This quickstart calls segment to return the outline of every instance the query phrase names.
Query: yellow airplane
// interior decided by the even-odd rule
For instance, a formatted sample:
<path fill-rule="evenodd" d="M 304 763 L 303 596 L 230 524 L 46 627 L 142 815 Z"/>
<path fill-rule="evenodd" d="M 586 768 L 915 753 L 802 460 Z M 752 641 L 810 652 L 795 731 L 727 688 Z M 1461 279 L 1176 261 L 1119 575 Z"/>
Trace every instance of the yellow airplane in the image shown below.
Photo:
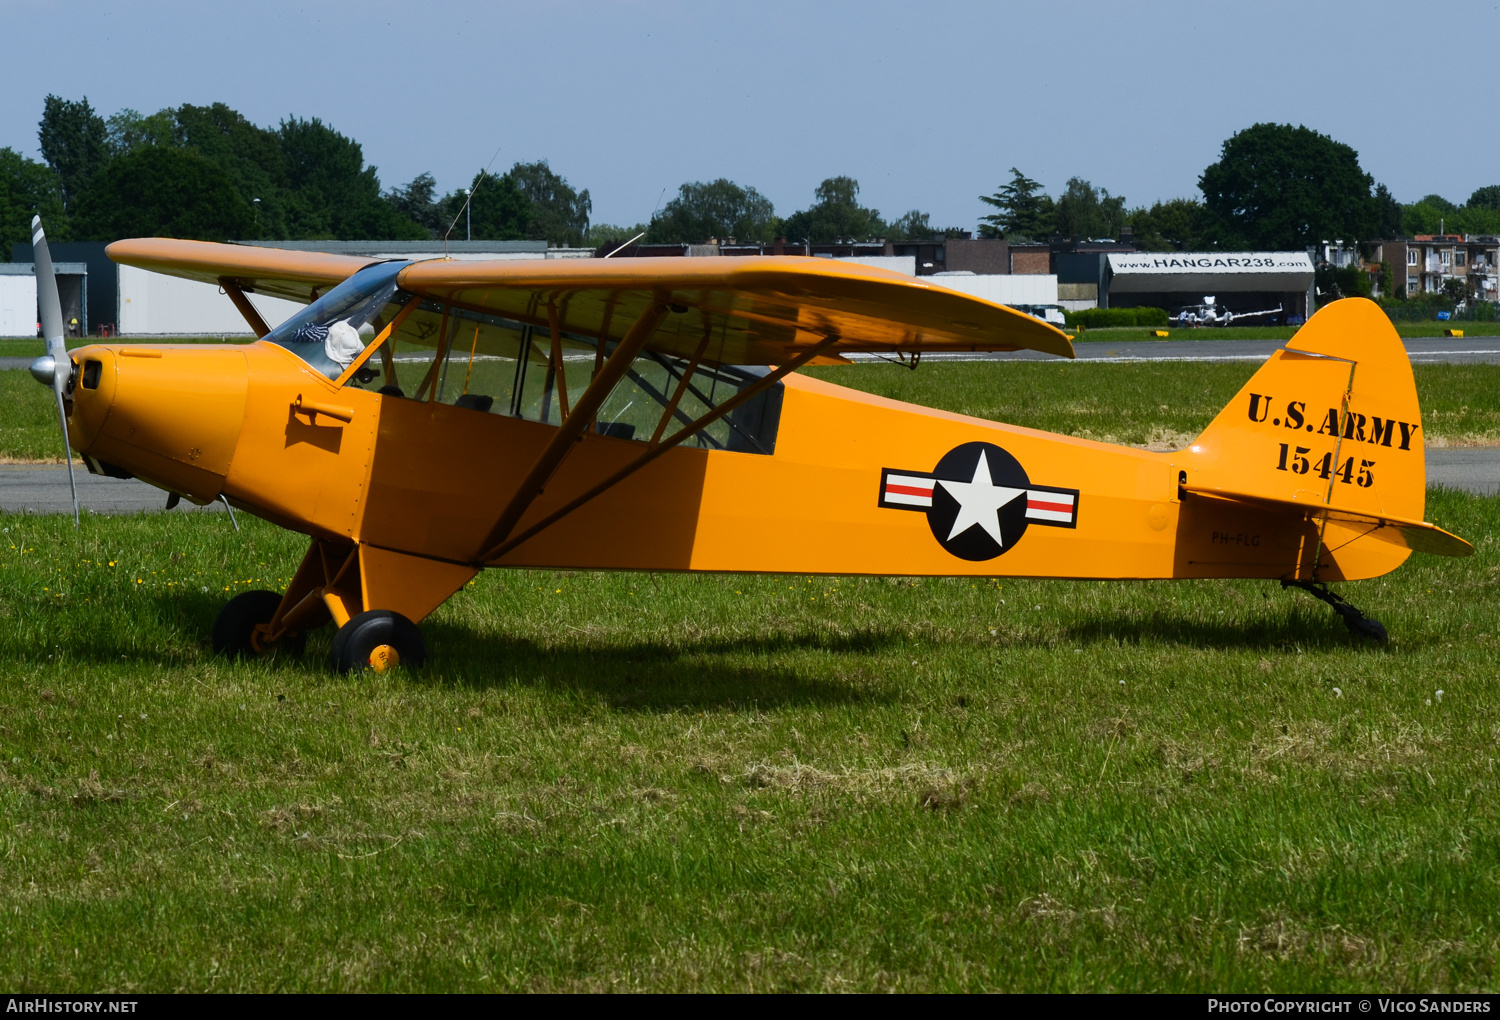
<path fill-rule="evenodd" d="M 1420 413 L 1410 364 L 1389 319 L 1370 301 L 1342 300 L 1321 311 L 1261 369 L 1193 444 L 1173 453 L 1121 447 L 900 403 L 795 374 L 802 365 L 841 363 L 849 352 L 876 352 L 914 364 L 925 352 L 1031 350 L 1072 357 L 1070 337 L 1042 321 L 924 280 L 837 261 L 795 257 L 402 262 L 156 238 L 118 241 L 108 251 L 116 262 L 222 286 L 260 339 L 251 345 L 97 344 L 62 354 L 60 336 L 32 371 L 55 388 L 68 439 L 94 474 L 138 478 L 202 505 L 217 499 L 312 539 L 286 592 L 248 591 L 226 604 L 214 627 L 213 647 L 229 656 L 300 650 L 310 629 L 335 621 L 332 666 L 342 671 L 422 664 L 428 654 L 417 624 L 484 567 L 1058 578 L 1268 578 L 1307 589 L 1335 606 L 1352 628 L 1383 638 L 1385 630 L 1326 589 L 1327 582 L 1378 576 L 1397 568 L 1413 550 L 1468 556 L 1470 544 L 1424 521 L 1425 473 Z M 254 292 L 308 303 L 302 312 L 270 330 L 246 296 Z"/>

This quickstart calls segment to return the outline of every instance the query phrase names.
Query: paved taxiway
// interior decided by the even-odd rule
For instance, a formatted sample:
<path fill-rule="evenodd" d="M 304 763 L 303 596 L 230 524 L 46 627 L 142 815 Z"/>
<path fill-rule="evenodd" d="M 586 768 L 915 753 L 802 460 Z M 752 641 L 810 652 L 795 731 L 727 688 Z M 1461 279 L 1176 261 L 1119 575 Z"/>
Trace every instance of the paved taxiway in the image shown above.
<path fill-rule="evenodd" d="M 1095 362 L 1178 361 L 1263 361 L 1286 342 L 1275 340 L 1177 340 L 1117 342 L 1083 340 L 1074 344 L 1077 360 Z M 1485 337 L 1408 339 L 1403 342 L 1413 363 L 1477 363 L 1500 364 L 1500 336 Z M 1031 351 L 993 353 L 942 353 L 925 355 L 925 361 L 1015 360 L 1057 360 L 1054 356 Z M 27 368 L 34 359 L 30 357 L 0 357 L 0 370 Z M 854 361 L 872 361 L 881 359 L 879 355 L 852 355 Z"/>
<path fill-rule="evenodd" d="M 1209 362 L 1232 361 L 1256 362 L 1265 360 L 1286 343 L 1278 340 L 1162 340 L 1113 343 L 1105 341 L 1080 341 L 1073 344 L 1078 361 L 1107 363 L 1153 361 L 1180 361 Z M 1447 363 L 1453 364 L 1474 363 L 1500 364 L 1500 337 L 1468 337 L 1464 338 L 1421 338 L 1404 340 L 1411 361 L 1418 364 Z M 1058 360 L 1054 356 L 1032 351 L 989 353 L 941 353 L 924 355 L 926 361 L 1031 361 Z M 864 361 L 880 360 L 878 355 L 853 355 L 851 360 Z"/>

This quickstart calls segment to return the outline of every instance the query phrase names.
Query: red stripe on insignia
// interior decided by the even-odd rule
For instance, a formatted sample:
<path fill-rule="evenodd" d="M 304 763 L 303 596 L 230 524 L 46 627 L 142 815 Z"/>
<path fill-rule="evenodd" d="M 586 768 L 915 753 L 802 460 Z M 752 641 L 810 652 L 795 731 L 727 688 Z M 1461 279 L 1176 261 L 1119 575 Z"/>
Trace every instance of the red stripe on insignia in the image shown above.
<path fill-rule="evenodd" d="M 1027 505 L 1029 510 L 1037 510 L 1072 514 L 1073 506 L 1071 503 L 1060 503 L 1046 502 L 1035 500 L 1029 500 Z"/>
<path fill-rule="evenodd" d="M 922 488 L 892 484 L 888 484 L 886 488 L 886 493 L 892 493 L 924 497 L 930 497 L 933 492 L 932 488 Z"/>

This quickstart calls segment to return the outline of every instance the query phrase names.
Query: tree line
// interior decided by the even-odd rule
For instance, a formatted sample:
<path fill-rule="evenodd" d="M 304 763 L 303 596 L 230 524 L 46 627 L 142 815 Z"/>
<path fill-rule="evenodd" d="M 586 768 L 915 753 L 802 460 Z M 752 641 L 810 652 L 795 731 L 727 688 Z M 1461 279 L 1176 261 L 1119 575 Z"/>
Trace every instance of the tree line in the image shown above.
<path fill-rule="evenodd" d="M 1420 233 L 1500 233 L 1500 186 L 1480 187 L 1462 207 L 1433 194 L 1405 206 L 1360 166 L 1355 149 L 1301 126 L 1257 124 L 1224 141 L 1219 159 L 1204 170 L 1199 179 L 1200 196 L 1175 199 L 1129 209 L 1124 198 L 1074 176 L 1055 200 L 1043 192 L 1041 186 L 1013 167 L 1011 181 L 981 200 L 997 210 L 980 220 L 983 235 L 1035 240 L 1076 237 L 1120 239 L 1124 227 L 1130 227 L 1135 243 L 1146 250 L 1298 250 L 1322 241 L 1363 242 Z"/>
<path fill-rule="evenodd" d="M 476 173 L 467 188 L 441 194 L 430 172 L 383 191 L 376 167 L 365 164 L 361 145 L 317 118 L 288 117 L 273 128 L 260 127 L 222 103 L 164 109 L 147 116 L 126 108 L 105 119 L 88 103 L 47 96 L 38 132 L 42 163 L 0 147 L 0 258 L 8 255 L 11 242 L 28 239 L 30 215 L 40 211 L 56 239 L 109 240 L 131 236 L 170 236 L 203 239 L 436 239 L 447 233 L 487 240 L 534 239 L 570 246 L 611 244 L 642 234 L 649 243 L 701 243 L 710 239 L 826 243 L 852 240 L 906 240 L 961 235 L 964 229 L 934 225 L 929 214 L 915 209 L 890 219 L 860 202 L 858 180 L 840 175 L 820 182 L 809 205 L 782 218 L 761 191 L 726 179 L 687 183 L 646 222 L 629 226 L 591 223 L 592 199 L 543 161 L 516 164 L 501 174 Z M 1136 244 L 1147 250 L 1296 250 L 1323 240 L 1365 241 L 1408 233 L 1500 233 L 1500 185 L 1480 188 L 1461 206 L 1433 194 L 1403 206 L 1361 167 L 1355 149 L 1305 127 L 1258 123 L 1224 141 L 1219 158 L 1198 177 L 1200 195 L 1129 208 L 1126 199 L 1075 175 L 1055 197 L 1014 166 L 1007 181 L 977 200 L 990 210 L 978 220 L 979 235 L 1037 242 L 1062 238 L 1119 239 L 1128 227 Z"/>
<path fill-rule="evenodd" d="M 8 257 L 11 242 L 28 240 L 30 215 L 41 212 L 53 239 L 110 241 L 129 236 L 168 236 L 206 240 L 319 239 L 429 239 L 441 236 L 458 215 L 466 196 L 462 190 L 439 196 L 432 176 L 424 173 L 405 186 L 383 191 L 375 166 L 366 165 L 360 144 L 317 118 L 287 117 L 274 128 L 260 127 L 223 103 L 163 109 L 147 116 L 127 108 L 105 119 L 87 101 L 47 96 L 38 129 L 41 163 L 6 147 L 0 151 L 0 257 Z M 475 236 L 492 239 L 540 238 L 559 243 L 585 244 L 591 205 L 587 190 L 577 191 L 543 161 L 517 164 L 507 172 L 489 177 L 475 198 Z"/>

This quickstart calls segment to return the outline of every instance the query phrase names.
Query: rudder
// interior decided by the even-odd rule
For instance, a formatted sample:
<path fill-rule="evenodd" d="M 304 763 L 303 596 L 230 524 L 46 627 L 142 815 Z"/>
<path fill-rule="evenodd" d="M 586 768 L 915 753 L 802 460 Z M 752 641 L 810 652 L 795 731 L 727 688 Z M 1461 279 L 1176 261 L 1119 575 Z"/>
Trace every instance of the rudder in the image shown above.
<path fill-rule="evenodd" d="M 1343 299 L 1317 312 L 1286 346 L 1267 361 L 1190 447 L 1174 458 L 1186 492 L 1233 499 L 1246 497 L 1307 507 L 1340 507 L 1381 518 L 1421 521 L 1425 510 L 1425 457 L 1419 405 L 1410 361 L 1393 325 L 1377 305 L 1365 299 Z M 1378 543 L 1359 542 L 1359 553 L 1338 556 L 1343 576 L 1371 576 L 1391 570 L 1406 558 L 1407 550 Z M 1356 542 L 1363 534 L 1354 524 L 1326 524 L 1338 532 L 1327 544 L 1336 549 Z"/>

